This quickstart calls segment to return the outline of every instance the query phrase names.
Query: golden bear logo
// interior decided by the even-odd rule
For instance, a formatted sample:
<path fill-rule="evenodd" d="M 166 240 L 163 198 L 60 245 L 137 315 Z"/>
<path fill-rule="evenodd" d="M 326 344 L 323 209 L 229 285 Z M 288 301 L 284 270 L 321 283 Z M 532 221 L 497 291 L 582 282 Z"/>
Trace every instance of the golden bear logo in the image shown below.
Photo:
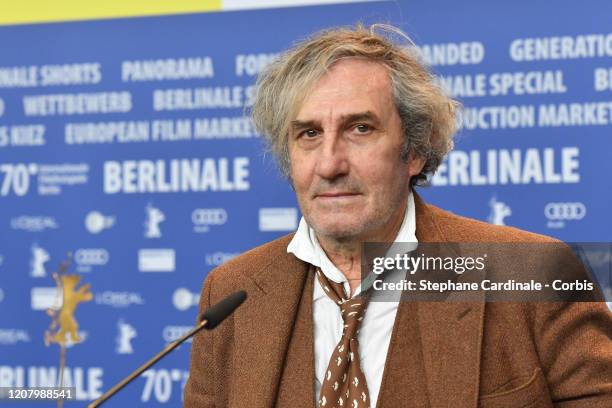
<path fill-rule="evenodd" d="M 50 309 L 46 311 L 53 319 L 52 323 L 49 329 L 45 334 L 45 344 L 56 343 L 65 346 L 68 342 L 77 343 L 82 340 L 78 335 L 78 324 L 74 316 L 77 307 L 80 303 L 91 301 L 93 296 L 90 290 L 91 284 L 84 285 L 77 289 L 81 277 L 77 275 L 68 275 L 64 274 L 60 275 L 54 272 L 53 276 L 58 287 L 58 291 L 62 293 L 63 299 L 61 308 L 58 310 Z"/>

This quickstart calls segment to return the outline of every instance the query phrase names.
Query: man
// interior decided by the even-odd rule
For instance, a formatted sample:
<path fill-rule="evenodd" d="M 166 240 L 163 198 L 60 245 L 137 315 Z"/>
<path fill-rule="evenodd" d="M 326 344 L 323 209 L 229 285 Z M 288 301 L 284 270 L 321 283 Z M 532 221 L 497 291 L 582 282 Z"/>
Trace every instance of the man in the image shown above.
<path fill-rule="evenodd" d="M 249 251 L 209 273 L 199 302 L 202 311 L 236 289 L 248 292 L 247 302 L 213 332 L 201 333 L 194 338 L 189 379 L 185 392 L 185 407 L 406 407 L 612 407 L 612 320 L 604 303 L 373 302 L 360 286 L 363 242 L 551 242 L 551 238 L 462 218 L 424 203 L 412 189 L 434 171 L 452 146 L 456 103 L 444 95 L 415 56 L 368 29 L 324 31 L 287 52 L 258 79 L 258 96 L 253 111 L 254 122 L 268 140 L 295 191 L 303 216 L 297 232 Z M 550 261 L 533 254 L 537 265 Z"/>

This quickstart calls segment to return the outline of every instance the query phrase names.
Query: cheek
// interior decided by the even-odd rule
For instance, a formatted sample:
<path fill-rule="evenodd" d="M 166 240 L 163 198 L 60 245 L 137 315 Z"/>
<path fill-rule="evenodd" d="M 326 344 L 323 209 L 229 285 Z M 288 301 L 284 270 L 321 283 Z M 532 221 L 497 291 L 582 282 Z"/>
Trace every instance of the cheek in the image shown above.
<path fill-rule="evenodd" d="M 303 152 L 298 149 L 296 149 L 293 151 L 290 150 L 289 160 L 290 158 L 290 173 L 294 179 L 307 179 L 312 177 L 316 164 L 316 155 Z"/>
<path fill-rule="evenodd" d="M 376 185 L 380 187 L 387 185 L 396 185 L 401 184 L 401 180 L 409 178 L 410 168 L 410 164 L 402 161 L 398 154 L 395 152 L 388 152 L 385 155 L 371 156 L 367 160 L 363 160 L 360 166 L 360 172 L 364 178 L 368 180 L 370 185 Z"/>
<path fill-rule="evenodd" d="M 298 161 L 291 161 L 290 174 L 292 184 L 295 190 L 298 194 L 306 190 L 309 186 L 311 177 L 310 175 L 311 173 L 305 165 L 305 163 Z"/>
<path fill-rule="evenodd" d="M 373 199 L 383 205 L 389 204 L 397 199 L 395 198 L 406 193 L 406 189 L 409 184 L 408 166 L 404 164 L 403 166 L 398 165 L 394 167 L 389 167 L 382 169 L 371 169 L 369 181 L 368 183 L 373 193 Z"/>

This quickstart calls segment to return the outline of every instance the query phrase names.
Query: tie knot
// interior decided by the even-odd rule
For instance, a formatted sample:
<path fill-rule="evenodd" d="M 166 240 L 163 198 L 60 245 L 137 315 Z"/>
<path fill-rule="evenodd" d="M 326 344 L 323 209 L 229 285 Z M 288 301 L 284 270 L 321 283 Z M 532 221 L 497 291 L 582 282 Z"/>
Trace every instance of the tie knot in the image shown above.
<path fill-rule="evenodd" d="M 356 334 L 363 319 L 367 305 L 367 298 L 363 293 L 354 298 L 348 299 L 344 296 L 344 290 L 341 283 L 334 282 L 330 280 L 324 275 L 319 268 L 316 272 L 318 280 L 327 296 L 339 306 L 344 324 L 344 331 L 350 339 Z"/>
<path fill-rule="evenodd" d="M 340 306 L 341 314 L 345 323 L 348 320 L 360 320 L 363 316 L 365 309 L 366 304 L 366 300 L 360 297 L 357 297 L 344 302 Z"/>

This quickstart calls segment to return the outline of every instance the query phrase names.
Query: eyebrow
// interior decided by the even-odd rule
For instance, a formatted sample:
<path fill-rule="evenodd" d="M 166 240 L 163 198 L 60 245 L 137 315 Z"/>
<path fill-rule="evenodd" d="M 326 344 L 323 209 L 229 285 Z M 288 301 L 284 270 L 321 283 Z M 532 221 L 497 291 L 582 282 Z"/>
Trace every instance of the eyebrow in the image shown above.
<path fill-rule="evenodd" d="M 370 111 L 361 112 L 345 115 L 340 118 L 344 124 L 348 123 L 365 120 L 372 121 L 376 123 L 381 122 L 377 115 Z M 315 127 L 318 125 L 318 122 L 314 120 L 300 121 L 302 120 L 293 120 L 290 124 L 291 129 L 295 131 L 296 130 Z"/>
<path fill-rule="evenodd" d="M 316 122 L 312 120 L 308 121 L 293 120 L 290 124 L 291 129 L 295 131 L 296 130 L 315 127 L 316 126 Z"/>

